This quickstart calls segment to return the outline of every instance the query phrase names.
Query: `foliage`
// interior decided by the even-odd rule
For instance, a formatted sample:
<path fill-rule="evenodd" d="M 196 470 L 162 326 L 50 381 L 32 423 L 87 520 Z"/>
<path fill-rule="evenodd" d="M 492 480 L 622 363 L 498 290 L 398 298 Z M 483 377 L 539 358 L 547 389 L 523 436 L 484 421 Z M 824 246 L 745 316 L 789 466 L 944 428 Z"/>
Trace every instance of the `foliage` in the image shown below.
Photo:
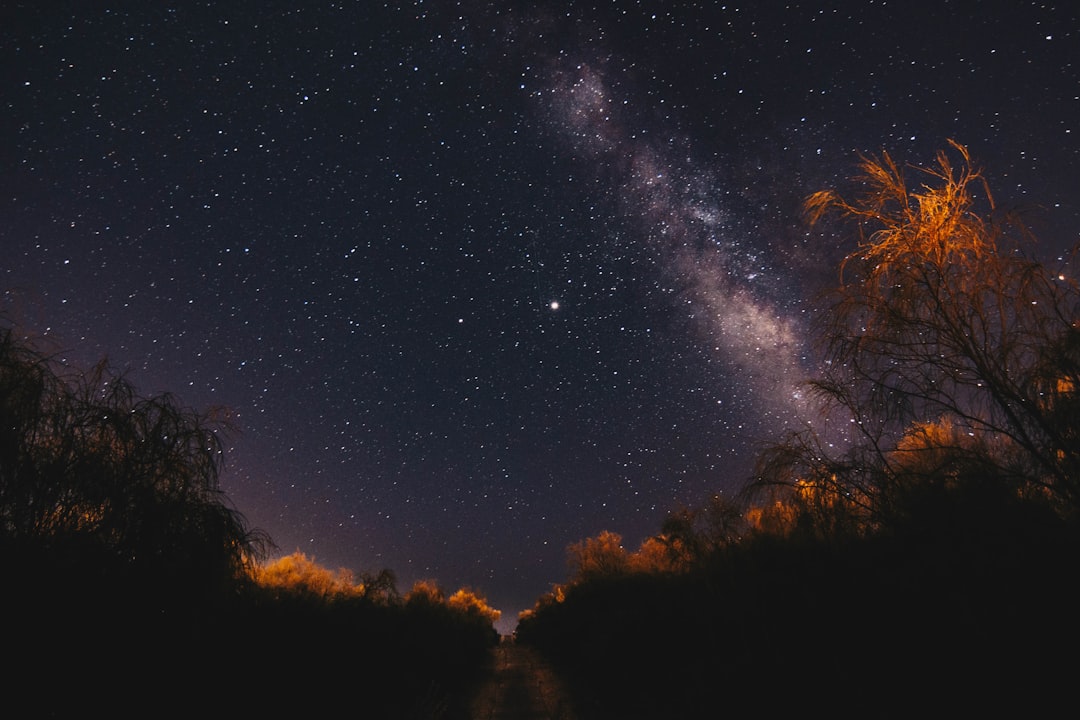
<path fill-rule="evenodd" d="M 345 568 L 333 572 L 317 563 L 302 553 L 297 552 L 269 563 L 256 566 L 252 572 L 253 580 L 263 588 L 280 590 L 285 593 L 308 595 L 327 602 L 337 599 L 364 598 L 368 590 L 366 583 L 357 581 L 352 571 Z"/>
<path fill-rule="evenodd" d="M 694 525 L 699 513 L 687 509 L 670 516 L 660 534 L 645 539 L 636 551 L 628 552 L 623 546 L 623 539 L 618 533 L 603 531 L 595 536 L 567 546 L 567 562 L 571 584 L 576 584 L 634 573 L 682 572 L 703 554 L 713 540 L 706 532 L 699 531 Z"/>
<path fill-rule="evenodd" d="M 364 693 L 364 713 L 375 717 L 442 718 L 448 720 L 466 717 L 469 697 L 488 669 L 498 636 L 492 624 L 499 616 L 478 593 L 463 588 L 449 595 L 434 581 L 421 580 L 402 596 L 395 589 L 390 571 L 356 574 L 346 569 L 331 570 L 298 552 L 263 565 L 253 572 L 254 585 L 226 626 L 233 637 L 240 637 L 261 657 L 271 661 L 291 682 L 329 688 L 348 687 Z M 266 710 L 275 715 L 295 706 L 289 699 L 265 698 Z M 315 707 L 300 704 L 296 711 L 311 713 Z M 328 709 L 334 709 L 336 699 L 328 698 Z"/>
<path fill-rule="evenodd" d="M 492 626 L 501 618 L 501 611 L 490 607 L 485 597 L 480 593 L 474 590 L 460 588 L 446 600 L 448 607 L 467 616 L 476 618 Z"/>
<path fill-rule="evenodd" d="M 750 482 L 737 499 L 673 512 L 638 554 L 627 553 L 611 532 L 568 546 L 570 578 L 519 618 L 517 641 L 534 645 L 572 682 L 582 715 L 591 718 L 716 717 L 722 713 L 780 715 L 817 711 L 839 717 L 905 717 L 915 714 L 1048 714 L 1069 703 L 1076 666 L 1066 651 L 1080 642 L 1080 624 L 1069 610 L 1080 598 L 1072 576 L 1080 546 L 1077 375 L 1080 341 L 1077 288 L 1066 269 L 1050 271 L 1026 255 L 1028 235 L 1014 219 L 999 212 L 964 147 L 952 143 L 958 166 L 943 152 L 932 169 L 915 169 L 927 182 L 910 191 L 902 168 L 887 155 L 862 162 L 862 192 L 852 201 L 831 190 L 811 196 L 806 206 L 814 223 L 830 215 L 855 224 L 857 247 L 841 266 L 840 285 L 827 294 L 821 336 L 826 372 L 810 384 L 824 404 L 823 423 L 790 435 L 762 451 Z M 976 211 L 976 187 L 990 212 L 986 219 Z"/>
<path fill-rule="evenodd" d="M 1062 517 L 1049 504 L 1002 493 L 1000 484 L 933 479 L 912 484 L 887 524 L 871 532 L 850 532 L 843 522 L 823 521 L 830 509 L 846 516 L 844 504 L 781 501 L 745 508 L 747 527 L 738 541 L 715 547 L 674 572 L 627 563 L 615 572 L 577 576 L 545 595 L 519 617 L 515 640 L 536 647 L 570 683 L 581 716 L 594 720 L 667 717 L 708 718 L 723 712 L 774 715 L 819 711 L 842 717 L 908 717 L 931 704 L 944 713 L 1047 712 L 1068 698 L 1076 665 L 1058 652 L 1080 641 L 1080 624 L 1065 610 L 1080 599 L 1071 575 L 1080 546 L 1080 525 Z M 768 514 L 783 520 L 756 522 Z M 605 545 L 583 543 L 569 550 Z"/>
<path fill-rule="evenodd" d="M 405 597 L 406 604 L 417 606 L 425 605 L 430 606 L 443 605 L 445 602 L 445 592 L 434 580 L 427 579 L 416 581 Z"/>
<path fill-rule="evenodd" d="M 228 427 L 223 415 L 188 410 L 169 394 L 146 398 L 103 362 L 84 374 L 53 362 L 7 327 L 0 330 L 0 559 L 5 564 L 5 650 L 15 666 L 6 675 L 12 701 L 35 704 L 35 716 L 67 716 L 85 712 L 89 699 L 100 700 L 111 716 L 220 714 L 319 715 L 341 711 L 339 688 L 348 688 L 362 714 L 378 717 L 465 719 L 468 697 L 490 662 L 498 615 L 477 592 L 462 589 L 448 598 L 434 584 L 430 593 L 414 591 L 405 602 L 397 594 L 393 572 L 330 571 L 298 552 L 263 564 L 272 542 L 263 532 L 248 528 L 242 515 L 230 507 L 218 484 Z"/>
<path fill-rule="evenodd" d="M 622 545 L 622 537 L 616 533 L 604 531 L 594 538 L 588 538 L 569 547 L 567 554 L 571 577 L 583 581 L 593 577 L 604 577 L 625 572 L 629 564 L 628 556 Z"/>
<path fill-rule="evenodd" d="M 61 375 L 59 366 L 17 338 L 13 328 L 0 328 L 0 548 L 12 553 L 47 557 L 74 570 L 86 560 L 108 558 L 113 579 L 165 582 L 177 589 L 218 588 L 235 580 L 271 544 L 263 532 L 247 528 L 242 514 L 228 506 L 219 484 L 226 420 L 213 412 L 202 414 L 183 407 L 171 396 L 141 397 L 125 378 L 112 372 L 103 361 L 86 373 Z"/>
<path fill-rule="evenodd" d="M 942 151 L 932 167 L 914 169 L 926 182 L 912 190 L 904 169 L 888 155 L 862 160 L 861 191 L 851 200 L 832 190 L 815 193 L 806 203 L 811 222 L 834 216 L 854 229 L 858 247 L 843 260 L 839 285 L 825 294 L 820 337 L 826 371 L 811 384 L 840 433 L 802 430 L 761 455 L 756 489 L 807 482 L 835 501 L 842 499 L 871 527 L 912 478 L 912 455 L 944 457 L 955 465 L 961 462 L 1024 495 L 1046 495 L 1068 514 L 1080 508 L 1080 297 L 1071 260 L 1053 271 L 1029 256 L 1032 239 L 1016 215 L 1000 212 L 965 147 L 951 142 L 958 164 Z M 917 450 L 910 442 L 918 434 Z"/>

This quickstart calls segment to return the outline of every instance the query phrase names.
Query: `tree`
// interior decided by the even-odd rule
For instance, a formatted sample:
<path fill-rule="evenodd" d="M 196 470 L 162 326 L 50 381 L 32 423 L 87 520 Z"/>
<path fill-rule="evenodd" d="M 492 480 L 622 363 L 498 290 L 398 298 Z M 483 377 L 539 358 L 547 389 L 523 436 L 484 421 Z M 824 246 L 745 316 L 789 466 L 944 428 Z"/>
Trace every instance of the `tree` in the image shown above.
<path fill-rule="evenodd" d="M 322 600 L 357 598 L 365 596 L 365 584 L 357 581 L 352 572 L 345 568 L 340 568 L 335 572 L 318 564 L 300 551 L 294 553 L 263 565 L 259 565 L 253 569 L 253 577 L 262 587 L 297 594 L 307 594 Z"/>
<path fill-rule="evenodd" d="M 264 532 L 248 529 L 242 515 L 229 506 L 219 486 L 227 421 L 216 412 L 200 413 L 182 406 L 170 394 L 143 398 L 126 378 L 111 371 L 104 361 L 85 373 L 60 374 L 61 367 L 17 337 L 13 329 L 0 328 L 0 548 L 22 557 L 33 556 L 80 566 L 91 560 L 108 562 L 117 575 L 157 579 L 179 587 L 213 589 L 242 577 L 248 565 L 272 544 Z"/>
<path fill-rule="evenodd" d="M 875 518 L 898 483 L 911 481 L 911 451 L 926 455 L 928 445 L 946 449 L 953 460 L 975 448 L 993 463 L 993 476 L 1026 495 L 1049 497 L 1064 511 L 1080 509 L 1080 298 L 1070 258 L 1053 272 L 1030 254 L 1033 238 L 1015 214 L 1000 211 L 965 147 L 950 140 L 951 152 L 939 151 L 934 166 L 913 170 L 924 181 L 916 188 L 909 186 L 906 169 L 887 155 L 861 158 L 860 192 L 850 199 L 831 189 L 813 194 L 805 204 L 811 225 L 835 217 L 846 231 L 853 231 L 857 246 L 841 262 L 839 284 L 824 294 L 820 338 L 825 370 L 810 386 L 821 400 L 829 423 L 824 431 L 800 430 L 762 454 L 753 488 L 809 482 L 830 498 L 841 498 Z M 922 433 L 917 444 L 909 442 L 913 427 L 948 427 L 950 432 Z"/>
<path fill-rule="evenodd" d="M 451 595 L 446 601 L 447 605 L 451 608 L 468 616 L 475 617 L 493 626 L 501 616 L 501 611 L 490 607 L 485 597 L 477 591 L 465 588 L 461 588 Z"/>
<path fill-rule="evenodd" d="M 604 531 L 594 538 L 588 538 L 580 542 L 570 544 L 567 549 L 567 558 L 571 583 L 579 583 L 590 580 L 608 578 L 626 573 L 630 567 L 628 554 L 622 545 L 622 538 L 619 534 L 609 531 Z"/>
<path fill-rule="evenodd" d="M 418 606 L 439 606 L 445 604 L 446 598 L 446 594 L 436 581 L 429 579 L 422 579 L 414 582 L 413 586 L 405 595 L 404 600 L 407 605 Z"/>
<path fill-rule="evenodd" d="M 699 508 L 682 508 L 669 513 L 662 523 L 660 534 L 651 540 L 666 549 L 666 562 L 670 569 L 690 567 L 701 562 L 711 555 L 725 548 L 738 543 L 749 527 L 741 507 L 734 501 L 720 494 L 714 494 Z M 644 547 L 638 551 L 639 556 L 644 551 Z"/>

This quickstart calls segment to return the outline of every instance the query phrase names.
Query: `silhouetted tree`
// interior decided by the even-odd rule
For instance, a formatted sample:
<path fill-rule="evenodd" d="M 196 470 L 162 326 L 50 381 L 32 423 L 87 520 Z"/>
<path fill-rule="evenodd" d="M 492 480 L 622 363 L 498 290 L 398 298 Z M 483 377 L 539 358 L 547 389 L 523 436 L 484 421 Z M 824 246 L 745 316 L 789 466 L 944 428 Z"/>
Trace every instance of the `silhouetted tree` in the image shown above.
<path fill-rule="evenodd" d="M 658 541 L 665 544 L 675 558 L 690 564 L 696 563 L 721 549 L 738 542 L 749 529 L 743 510 L 737 502 L 718 494 L 711 496 L 701 508 L 683 508 L 669 514 L 664 520 Z"/>
<path fill-rule="evenodd" d="M 355 575 L 347 570 L 330 571 L 299 553 L 261 565 L 273 542 L 228 505 L 218 483 L 229 425 L 224 414 L 189 410 L 168 394 L 146 398 L 104 362 L 81 374 L 43 355 L 8 328 L 0 328 L 0 564 L 4 573 L 4 650 L 14 668 L 5 672 L 13 696 L 35 704 L 38 716 L 65 716 L 84 711 L 88 697 L 101 699 L 118 718 L 157 712 L 191 716 L 213 706 L 220 714 L 323 715 L 340 710 L 339 698 L 323 688 L 349 687 L 373 717 L 464 718 L 471 692 L 483 674 L 498 636 L 493 624 L 498 615 L 477 592 L 462 590 L 448 598 L 434 583 L 423 583 L 402 602 L 390 570 Z"/>
<path fill-rule="evenodd" d="M 375 573 L 369 572 L 362 572 L 360 577 L 364 590 L 364 596 L 376 602 L 389 603 L 395 603 L 401 599 L 397 587 L 397 581 L 395 573 L 386 567 Z"/>
<path fill-rule="evenodd" d="M 211 412 L 203 414 L 181 406 L 172 396 L 141 397 L 125 377 L 111 372 L 104 361 L 84 373 L 59 374 L 60 367 L 5 328 L 0 331 L 0 547 L 78 565 L 94 556 L 95 561 L 106 559 L 116 573 L 148 577 L 189 589 L 217 588 L 242 576 L 249 562 L 264 552 L 271 542 L 261 531 L 248 529 L 242 515 L 230 507 L 218 484 L 223 455 L 223 435 L 228 429 L 224 416 Z"/>

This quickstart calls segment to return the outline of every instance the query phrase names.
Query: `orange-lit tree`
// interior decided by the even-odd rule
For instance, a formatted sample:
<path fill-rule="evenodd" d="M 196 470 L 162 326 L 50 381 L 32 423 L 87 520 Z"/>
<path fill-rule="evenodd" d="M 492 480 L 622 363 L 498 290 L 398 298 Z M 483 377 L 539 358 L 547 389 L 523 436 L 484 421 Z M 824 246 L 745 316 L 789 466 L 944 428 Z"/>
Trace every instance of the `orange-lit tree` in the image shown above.
<path fill-rule="evenodd" d="M 796 433 L 761 455 L 754 489 L 812 485 L 820 500 L 847 502 L 872 524 L 918 467 L 927 470 L 946 457 L 951 465 L 934 475 L 956 478 L 960 466 L 983 478 L 993 477 L 1021 495 L 1048 498 L 1068 512 L 1080 507 L 1080 300 L 1070 255 L 1054 271 L 1032 257 L 1033 238 L 1014 214 L 1000 211 L 965 146 L 950 141 L 951 151 L 939 151 L 934 166 L 907 168 L 886 155 L 861 159 L 860 190 L 849 197 L 831 190 L 815 193 L 805 202 L 810 223 L 838 218 L 844 231 L 853 231 L 857 245 L 841 262 L 839 284 L 824 295 L 820 338 L 824 364 L 823 376 L 809 383 L 823 403 L 830 425 Z M 909 173 L 920 179 L 917 188 L 909 184 Z"/>
<path fill-rule="evenodd" d="M 614 577 L 625 574 L 630 568 L 629 555 L 623 546 L 621 535 L 610 531 L 604 531 L 595 537 L 571 544 L 567 548 L 567 562 L 571 581 L 576 583 Z"/>

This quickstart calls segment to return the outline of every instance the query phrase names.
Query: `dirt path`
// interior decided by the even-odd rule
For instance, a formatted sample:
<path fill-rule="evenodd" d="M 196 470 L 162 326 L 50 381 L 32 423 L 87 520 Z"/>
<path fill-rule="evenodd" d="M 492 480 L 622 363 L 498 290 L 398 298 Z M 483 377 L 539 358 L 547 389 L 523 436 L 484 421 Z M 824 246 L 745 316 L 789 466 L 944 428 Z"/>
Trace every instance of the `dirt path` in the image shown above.
<path fill-rule="evenodd" d="M 476 696 L 472 706 L 472 720 L 577 720 L 565 690 L 547 664 L 530 648 L 516 644 L 510 640 L 504 640 L 496 649 L 495 665 L 492 677 Z"/>

